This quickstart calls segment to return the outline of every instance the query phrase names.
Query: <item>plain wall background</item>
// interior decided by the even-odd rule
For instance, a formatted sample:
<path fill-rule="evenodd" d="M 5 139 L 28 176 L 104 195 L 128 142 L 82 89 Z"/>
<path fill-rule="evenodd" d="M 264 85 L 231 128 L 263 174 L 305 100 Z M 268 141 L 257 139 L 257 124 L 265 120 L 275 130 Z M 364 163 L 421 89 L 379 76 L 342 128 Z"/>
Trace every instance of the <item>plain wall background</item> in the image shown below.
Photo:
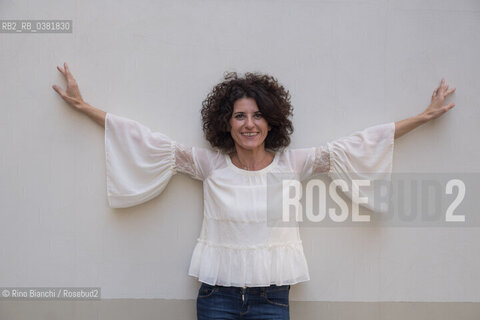
<path fill-rule="evenodd" d="M 308 147 L 320 144 L 374 124 L 399 120 L 421 113 L 428 105 L 432 92 L 443 76 L 458 91 L 450 98 L 457 106 L 445 116 L 418 129 L 395 142 L 394 172 L 479 172 L 480 146 L 476 139 L 480 134 L 478 101 L 480 41 L 480 2 L 474 0 L 410 1 L 144 1 L 1 1 L 0 19 L 73 19 L 73 34 L 0 34 L 1 85 L 0 154 L 0 286 L 100 286 L 103 298 L 140 298 L 195 299 L 199 282 L 186 274 L 202 218 L 202 183 L 177 174 L 159 197 L 131 209 L 112 209 L 107 206 L 105 179 L 104 129 L 66 105 L 50 86 L 54 84 L 66 85 L 56 67 L 66 61 L 77 80 L 84 99 L 97 108 L 138 121 L 187 145 L 208 146 L 202 135 L 199 110 L 202 101 L 226 71 L 272 73 L 290 91 L 295 109 L 292 147 Z M 480 235 L 479 228 L 305 228 L 301 231 L 312 280 L 292 287 L 291 300 L 318 301 L 480 301 Z"/>

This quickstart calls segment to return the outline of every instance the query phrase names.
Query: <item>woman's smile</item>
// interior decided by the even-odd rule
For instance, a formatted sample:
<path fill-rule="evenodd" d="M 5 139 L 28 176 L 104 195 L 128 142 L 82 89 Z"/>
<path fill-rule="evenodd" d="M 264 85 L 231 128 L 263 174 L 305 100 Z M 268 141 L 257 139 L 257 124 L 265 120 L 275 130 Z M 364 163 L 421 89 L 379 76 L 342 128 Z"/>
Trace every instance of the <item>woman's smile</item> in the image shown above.
<path fill-rule="evenodd" d="M 242 135 L 248 138 L 253 138 L 257 136 L 258 134 L 258 132 L 249 133 L 245 132 L 247 133 L 242 133 Z"/>

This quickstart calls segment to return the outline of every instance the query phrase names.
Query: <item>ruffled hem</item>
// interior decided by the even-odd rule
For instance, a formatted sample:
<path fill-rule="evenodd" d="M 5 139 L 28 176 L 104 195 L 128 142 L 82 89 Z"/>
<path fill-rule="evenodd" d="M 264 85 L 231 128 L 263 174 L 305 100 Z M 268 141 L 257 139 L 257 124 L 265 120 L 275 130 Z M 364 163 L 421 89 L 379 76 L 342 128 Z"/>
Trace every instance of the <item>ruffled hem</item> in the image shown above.
<path fill-rule="evenodd" d="M 249 247 L 241 248 L 238 247 L 232 248 L 228 246 L 216 246 L 201 240 L 199 240 L 193 252 L 190 266 L 188 274 L 207 284 L 214 285 L 242 287 L 261 287 L 273 285 L 292 285 L 301 282 L 310 280 L 308 266 L 304 254 L 301 242 L 260 246 L 253 249 Z"/>

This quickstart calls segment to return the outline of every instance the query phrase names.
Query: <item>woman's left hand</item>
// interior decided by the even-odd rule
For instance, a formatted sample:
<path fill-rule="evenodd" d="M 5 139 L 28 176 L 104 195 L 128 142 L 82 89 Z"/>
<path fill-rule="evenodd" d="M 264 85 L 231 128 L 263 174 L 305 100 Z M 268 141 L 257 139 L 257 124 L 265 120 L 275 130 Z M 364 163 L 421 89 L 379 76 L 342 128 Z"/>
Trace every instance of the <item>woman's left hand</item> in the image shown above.
<path fill-rule="evenodd" d="M 439 117 L 448 111 L 456 105 L 452 102 L 447 105 L 444 105 L 446 97 L 453 93 L 456 89 L 455 87 L 449 90 L 448 89 L 449 85 L 446 83 L 443 77 L 440 84 L 434 91 L 432 95 L 431 102 L 427 109 L 422 114 L 427 120 L 431 120 Z"/>

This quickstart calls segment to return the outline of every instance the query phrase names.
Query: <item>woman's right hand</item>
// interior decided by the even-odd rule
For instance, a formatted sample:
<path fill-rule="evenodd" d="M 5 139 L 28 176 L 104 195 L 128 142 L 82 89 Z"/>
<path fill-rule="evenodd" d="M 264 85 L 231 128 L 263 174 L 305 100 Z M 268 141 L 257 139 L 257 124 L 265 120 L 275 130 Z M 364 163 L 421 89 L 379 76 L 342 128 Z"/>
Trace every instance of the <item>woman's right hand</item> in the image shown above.
<path fill-rule="evenodd" d="M 80 109 L 84 103 L 84 101 L 80 93 L 78 85 L 76 81 L 70 71 L 66 63 L 64 63 L 64 68 L 57 66 L 57 69 L 62 73 L 65 78 L 67 82 L 67 87 L 64 92 L 58 85 L 53 85 L 52 87 L 62 98 L 66 102 L 71 106 L 77 109 Z"/>

